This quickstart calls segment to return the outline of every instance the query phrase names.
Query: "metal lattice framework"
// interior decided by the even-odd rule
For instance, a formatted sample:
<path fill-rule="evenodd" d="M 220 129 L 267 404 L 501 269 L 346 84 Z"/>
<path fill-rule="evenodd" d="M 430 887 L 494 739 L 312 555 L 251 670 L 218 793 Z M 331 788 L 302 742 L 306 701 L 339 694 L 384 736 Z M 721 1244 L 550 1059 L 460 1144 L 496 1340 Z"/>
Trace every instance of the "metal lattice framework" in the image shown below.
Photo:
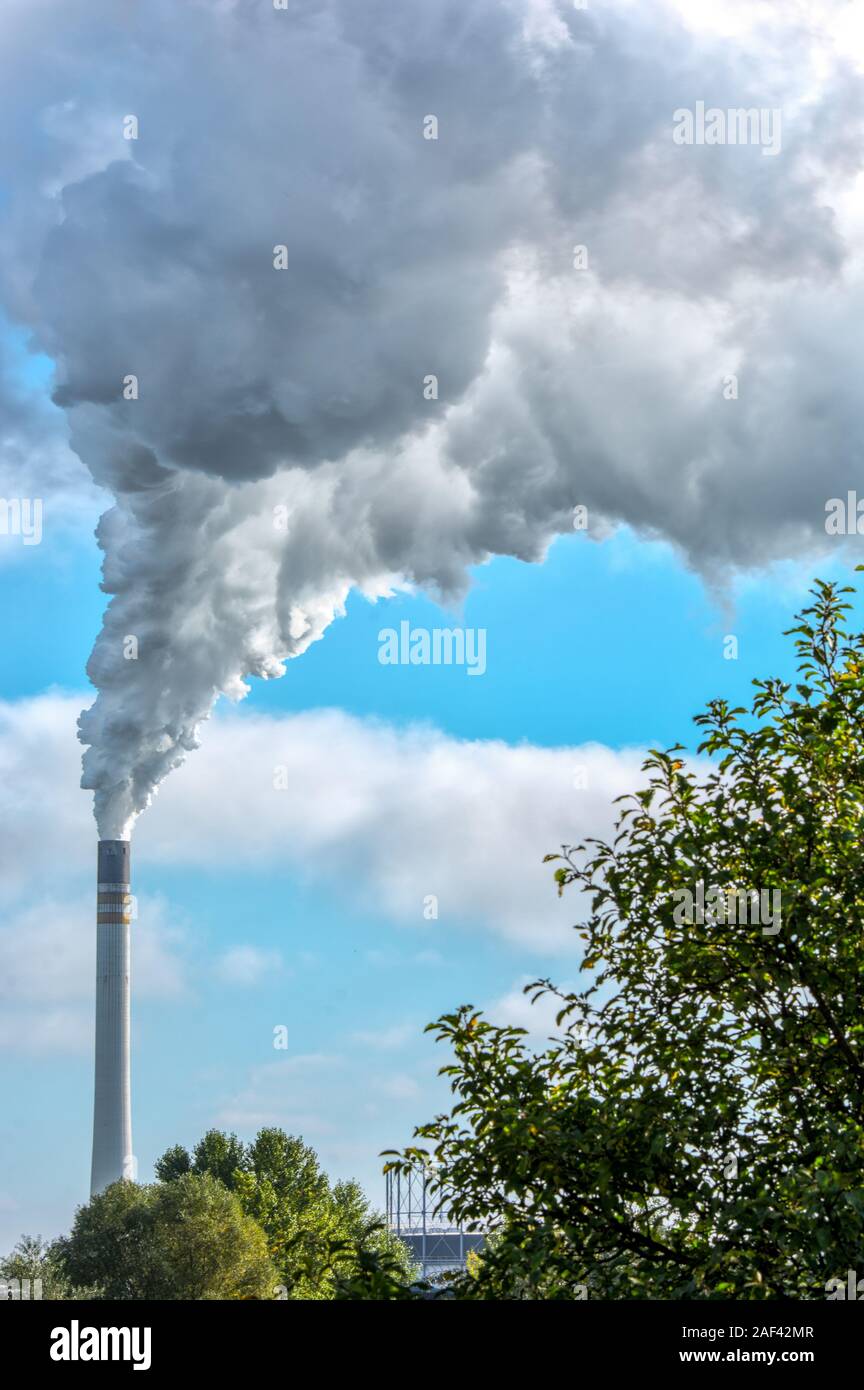
<path fill-rule="evenodd" d="M 429 1167 L 415 1167 L 406 1172 L 387 1172 L 386 1177 L 386 1213 L 388 1228 L 408 1246 L 421 1268 L 422 1277 L 429 1278 L 444 1271 L 464 1267 L 468 1252 L 482 1248 L 483 1237 L 482 1233 L 466 1233 L 461 1225 L 436 1209 L 436 1201 L 429 1189 L 433 1173 Z"/>

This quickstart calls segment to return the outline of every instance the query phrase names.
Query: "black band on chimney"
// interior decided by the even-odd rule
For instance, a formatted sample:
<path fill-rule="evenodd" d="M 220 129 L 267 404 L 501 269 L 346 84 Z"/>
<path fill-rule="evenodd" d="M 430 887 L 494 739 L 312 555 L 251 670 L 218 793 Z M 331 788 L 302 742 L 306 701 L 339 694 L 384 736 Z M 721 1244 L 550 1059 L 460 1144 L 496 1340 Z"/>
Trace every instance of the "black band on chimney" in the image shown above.
<path fill-rule="evenodd" d="M 130 880 L 130 842 L 126 840 L 103 840 L 98 842 L 98 883 L 121 883 L 128 884 Z"/>

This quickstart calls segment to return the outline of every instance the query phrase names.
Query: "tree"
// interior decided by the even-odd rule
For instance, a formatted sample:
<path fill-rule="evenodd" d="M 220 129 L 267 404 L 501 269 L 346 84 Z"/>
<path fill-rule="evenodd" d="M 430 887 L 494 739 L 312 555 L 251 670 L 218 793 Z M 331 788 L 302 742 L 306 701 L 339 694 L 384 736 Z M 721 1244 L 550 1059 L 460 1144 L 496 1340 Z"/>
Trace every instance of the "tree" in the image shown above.
<path fill-rule="evenodd" d="M 158 1276 L 153 1267 L 157 1257 L 153 1235 L 153 1190 L 130 1182 L 117 1181 L 77 1210 L 70 1235 L 57 1239 L 56 1250 L 64 1274 L 74 1282 L 95 1287 L 98 1297 L 113 1299 L 134 1299 L 146 1297 L 144 1290 L 152 1286 Z"/>
<path fill-rule="evenodd" d="M 229 1135 L 211 1128 L 196 1146 L 193 1154 L 192 1171 L 199 1173 L 208 1173 L 228 1187 L 233 1187 L 234 1175 L 238 1169 L 242 1169 L 248 1166 L 248 1159 L 246 1147 L 233 1133 Z"/>
<path fill-rule="evenodd" d="M 192 1160 L 187 1150 L 182 1145 L 175 1145 L 164 1153 L 155 1165 L 156 1176 L 161 1181 L 170 1181 L 192 1170 Z"/>
<path fill-rule="evenodd" d="M 31 1237 L 22 1235 L 10 1255 L 0 1260 L 0 1284 L 7 1284 L 6 1289 L 0 1288 L 0 1298 L 24 1298 L 50 1300 L 88 1299 L 94 1295 L 92 1290 L 74 1287 L 66 1276 L 58 1258 L 55 1246 L 52 1242 L 44 1241 L 41 1236 Z"/>
<path fill-rule="evenodd" d="M 270 1259 L 263 1230 L 243 1211 L 238 1198 L 208 1174 L 186 1173 L 168 1182 L 145 1187 L 122 1181 L 114 1184 L 78 1210 L 71 1234 L 56 1243 L 56 1252 L 65 1276 L 76 1283 L 94 1286 L 100 1299 L 150 1300 L 273 1299 L 278 1279 Z"/>
<path fill-rule="evenodd" d="M 758 680 L 750 712 L 715 699 L 697 719 L 708 766 L 686 767 L 680 744 L 646 759 L 647 787 L 626 798 L 611 845 L 594 839 L 552 855 L 559 894 L 572 885 L 583 894 L 584 988 L 564 993 L 544 979 L 529 987 L 532 997 L 558 997 L 558 1032 L 539 1056 L 527 1049 L 524 1029 L 494 1027 L 469 1005 L 429 1025 L 456 1052 L 449 1073 L 456 1100 L 452 1112 L 417 1130 L 417 1140 L 394 1165 L 436 1160 L 433 1187 L 455 1216 L 495 1231 L 495 1239 L 458 1290 L 462 1298 L 823 1298 L 861 1262 L 864 1227 L 864 638 L 846 632 L 847 589 L 819 582 L 794 628 L 800 681 Z"/>
<path fill-rule="evenodd" d="M 355 1265 L 362 1252 L 386 1252 L 390 1263 L 402 1278 L 408 1278 L 413 1265 L 404 1245 L 384 1229 L 356 1183 L 340 1183 L 332 1187 L 313 1150 L 300 1139 L 272 1126 L 261 1130 L 250 1145 L 244 1145 L 234 1136 L 211 1129 L 195 1148 L 193 1160 L 180 1145 L 167 1151 L 156 1165 L 158 1176 L 171 1183 L 190 1166 L 197 1172 L 205 1172 L 235 1194 L 245 1213 L 265 1231 L 269 1250 L 278 1271 L 278 1282 L 291 1299 L 333 1299 L 339 1272 Z"/>
<path fill-rule="evenodd" d="M 184 1146 L 177 1144 L 168 1149 L 155 1164 L 156 1177 L 162 1181 L 171 1181 L 189 1172 L 208 1173 L 230 1189 L 234 1188 L 236 1171 L 249 1168 L 249 1157 L 247 1148 L 233 1133 L 228 1134 L 215 1129 L 208 1130 L 190 1155 Z"/>
<path fill-rule="evenodd" d="M 339 1237 L 338 1220 L 327 1177 L 320 1169 L 315 1152 L 299 1139 L 274 1128 L 261 1130 L 249 1149 L 249 1169 L 235 1173 L 236 1189 L 245 1210 L 256 1219 L 267 1233 L 271 1251 L 287 1295 L 296 1299 L 324 1299 L 332 1297 L 326 1257 L 330 1241 Z"/>
<path fill-rule="evenodd" d="M 387 1228 L 379 1212 L 373 1209 L 358 1182 L 344 1181 L 333 1185 L 333 1197 L 338 1213 L 338 1227 L 341 1239 L 352 1245 L 359 1259 L 361 1255 L 380 1258 L 394 1274 L 403 1279 L 410 1278 L 416 1273 L 417 1266 L 403 1241 Z"/>
<path fill-rule="evenodd" d="M 166 1297 L 200 1300 L 227 1299 L 273 1299 L 279 1279 L 270 1258 L 265 1234 L 258 1224 L 243 1212 L 237 1197 L 210 1175 L 190 1174 L 156 1188 L 155 1229 L 165 1278 Z"/>

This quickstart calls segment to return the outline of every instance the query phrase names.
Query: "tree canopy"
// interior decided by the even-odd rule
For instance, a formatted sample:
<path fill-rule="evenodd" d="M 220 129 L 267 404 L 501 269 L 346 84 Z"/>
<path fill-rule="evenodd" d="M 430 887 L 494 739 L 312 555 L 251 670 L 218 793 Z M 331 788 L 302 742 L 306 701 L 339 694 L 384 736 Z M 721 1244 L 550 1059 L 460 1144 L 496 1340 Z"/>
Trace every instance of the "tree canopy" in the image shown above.
<path fill-rule="evenodd" d="M 430 1187 L 443 1209 L 490 1237 L 480 1257 L 451 1281 L 447 1295 L 465 1298 L 823 1299 L 860 1264 L 864 1220 L 864 635 L 848 632 L 849 588 L 819 582 L 793 628 L 799 680 L 758 679 L 750 709 L 715 700 L 695 719 L 702 738 L 689 767 L 681 745 L 649 753 L 645 787 L 624 798 L 611 844 L 592 838 L 548 856 L 559 891 L 579 894 L 583 985 L 567 991 L 542 978 L 527 988 L 534 1000 L 555 1001 L 555 1033 L 541 1051 L 530 1048 L 525 1029 L 495 1026 L 468 1004 L 428 1026 L 452 1048 L 453 1109 L 419 1128 L 409 1149 L 389 1156 L 389 1168 L 431 1163 Z M 21 1272 L 49 1265 L 58 1288 L 96 1286 L 101 1297 L 272 1297 L 277 1284 L 292 1298 L 404 1299 L 420 1296 L 406 1249 L 382 1228 L 356 1183 L 330 1184 L 311 1148 L 278 1129 L 263 1129 L 250 1145 L 214 1129 L 190 1153 L 176 1145 L 160 1158 L 155 1186 L 117 1183 L 78 1212 L 72 1234 L 50 1248 L 21 1246 L 14 1257 Z"/>
<path fill-rule="evenodd" d="M 387 1231 L 357 1182 L 330 1183 L 309 1145 L 277 1128 L 266 1128 L 248 1145 L 232 1134 L 210 1129 L 190 1153 L 180 1144 L 169 1148 L 156 1163 L 157 1182 L 148 1186 L 120 1180 L 78 1209 L 71 1233 L 52 1242 L 23 1236 L 13 1252 L 0 1262 L 0 1280 L 40 1280 L 43 1299 L 333 1299 L 368 1269 L 385 1268 L 392 1283 L 410 1282 L 414 1267 L 407 1247 Z"/>
<path fill-rule="evenodd" d="M 386 1255 L 396 1277 L 409 1278 L 413 1267 L 406 1246 L 385 1230 L 358 1184 L 349 1181 L 331 1185 L 313 1150 L 300 1139 L 273 1127 L 262 1129 L 248 1146 L 234 1135 L 211 1129 L 190 1154 L 180 1146 L 169 1149 L 156 1164 L 157 1175 L 169 1184 L 189 1173 L 210 1175 L 235 1194 L 244 1212 L 264 1230 L 284 1297 L 295 1299 L 333 1299 L 339 1278 L 350 1273 L 364 1254 Z"/>
<path fill-rule="evenodd" d="M 479 1263 L 457 1283 L 462 1298 L 819 1298 L 861 1260 L 864 1212 L 864 636 L 847 632 L 848 589 L 820 582 L 794 627 L 799 680 L 757 680 L 750 710 L 715 699 L 699 717 L 701 762 L 687 767 L 681 745 L 652 752 L 644 765 L 648 785 L 625 799 L 611 844 L 591 839 L 550 856 L 559 890 L 581 893 L 584 987 L 565 992 L 540 979 L 528 991 L 557 1000 L 557 1033 L 539 1055 L 528 1048 L 524 1029 L 494 1026 L 469 1005 L 429 1025 L 456 1053 L 448 1073 L 456 1099 L 452 1112 L 418 1129 L 415 1144 L 391 1163 L 436 1162 L 432 1185 L 453 1215 L 496 1233 Z"/>
<path fill-rule="evenodd" d="M 244 1212 L 237 1196 L 211 1175 L 186 1172 L 171 1182 L 142 1186 L 122 1180 L 114 1184 L 77 1211 L 71 1234 L 57 1241 L 53 1249 L 66 1276 L 76 1284 L 92 1286 L 100 1299 L 162 1300 L 273 1299 L 278 1279 L 262 1228 Z"/>
<path fill-rule="evenodd" d="M 11 1253 L 0 1260 L 0 1298 L 62 1300 L 93 1297 L 94 1290 L 74 1287 L 60 1263 L 54 1241 L 43 1240 L 41 1236 L 22 1235 Z"/>

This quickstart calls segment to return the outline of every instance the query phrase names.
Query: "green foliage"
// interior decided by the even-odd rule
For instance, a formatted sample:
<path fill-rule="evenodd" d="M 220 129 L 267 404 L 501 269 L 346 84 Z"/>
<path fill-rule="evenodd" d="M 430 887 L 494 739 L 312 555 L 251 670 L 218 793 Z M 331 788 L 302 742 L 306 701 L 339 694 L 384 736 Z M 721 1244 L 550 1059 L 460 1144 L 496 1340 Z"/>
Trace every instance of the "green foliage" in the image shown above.
<path fill-rule="evenodd" d="M 244 1213 L 235 1195 L 230 1193 L 207 1173 L 187 1175 L 156 1189 L 155 1227 L 171 1297 L 191 1299 L 271 1299 L 275 1296 L 276 1272 L 270 1260 L 265 1235 L 257 1223 Z"/>
<path fill-rule="evenodd" d="M 0 1260 L 0 1280 L 18 1280 L 23 1288 L 24 1281 L 30 1281 L 29 1297 L 37 1298 L 36 1281 L 41 1281 L 41 1300 L 56 1301 L 87 1299 L 93 1297 L 93 1290 L 74 1286 L 65 1274 L 54 1243 L 43 1241 L 41 1236 L 31 1237 L 24 1235 L 19 1240 L 10 1255 Z"/>
<path fill-rule="evenodd" d="M 247 1149 L 234 1133 L 229 1135 L 214 1129 L 207 1132 L 195 1148 L 192 1160 L 192 1171 L 200 1174 L 207 1173 L 231 1189 L 234 1185 L 234 1177 L 237 1170 L 245 1168 L 248 1163 Z"/>
<path fill-rule="evenodd" d="M 152 1234 L 152 1189 L 120 1180 L 77 1210 L 71 1234 L 56 1241 L 57 1254 L 65 1273 L 73 1282 L 95 1287 L 102 1298 L 132 1299 L 146 1296 L 141 1290 L 150 1286 L 156 1252 Z"/>
<path fill-rule="evenodd" d="M 624 802 L 612 844 L 591 840 L 551 856 L 560 892 L 573 885 L 583 893 L 584 988 L 565 993 L 540 980 L 528 992 L 558 999 L 558 1034 L 538 1056 L 527 1049 L 524 1029 L 494 1027 L 468 1006 L 430 1025 L 453 1049 L 454 1110 L 417 1131 L 418 1141 L 394 1166 L 436 1159 L 432 1188 L 457 1218 L 494 1230 L 495 1238 L 457 1288 L 463 1298 L 823 1299 L 827 1281 L 861 1265 L 864 1231 L 864 636 L 848 636 L 846 590 L 820 582 L 795 627 L 800 682 L 758 681 L 751 711 L 714 700 L 698 719 L 709 767 L 686 768 L 680 746 L 652 753 L 645 764 L 649 785 Z M 780 890 L 780 921 L 681 920 L 680 903 L 701 884 L 732 892 Z"/>
<path fill-rule="evenodd" d="M 170 1182 L 143 1186 L 118 1181 L 77 1211 L 71 1234 L 56 1243 L 57 1258 L 66 1277 L 75 1283 L 94 1286 L 100 1299 L 162 1300 L 273 1299 L 278 1278 L 270 1259 L 264 1232 L 243 1210 L 236 1196 L 208 1174 L 185 1173 Z"/>
<path fill-rule="evenodd" d="M 402 1280 L 410 1277 L 412 1265 L 404 1245 L 381 1227 L 357 1183 L 338 1183 L 332 1187 L 313 1150 L 298 1139 L 277 1128 L 264 1128 L 248 1147 L 232 1136 L 211 1129 L 194 1149 L 194 1161 L 179 1147 L 167 1151 L 157 1165 L 157 1172 L 172 1182 L 175 1170 L 183 1171 L 184 1155 L 196 1172 L 205 1172 L 235 1193 L 243 1211 L 265 1231 L 268 1248 L 278 1272 L 277 1282 L 291 1299 L 332 1300 L 343 1274 L 348 1278 L 357 1261 L 374 1255 L 383 1257 Z"/>
<path fill-rule="evenodd" d="M 405 1244 L 389 1230 L 380 1215 L 374 1211 L 357 1182 L 346 1181 L 336 1184 L 333 1189 L 333 1198 L 337 1209 L 339 1239 L 345 1244 L 335 1253 L 337 1297 L 346 1297 L 345 1289 L 356 1281 L 357 1274 L 364 1268 L 376 1267 L 378 1271 L 395 1282 L 410 1281 L 416 1271 L 415 1263 Z"/>
<path fill-rule="evenodd" d="M 155 1165 L 156 1176 L 161 1181 L 171 1181 L 192 1170 L 192 1161 L 187 1150 L 182 1145 L 176 1145 L 165 1152 Z"/>
<path fill-rule="evenodd" d="M 356 1236 L 331 1242 L 328 1254 L 335 1298 L 344 1301 L 406 1301 L 441 1296 L 429 1284 L 415 1279 L 404 1246 L 387 1232 L 379 1222 L 368 1223 Z"/>

